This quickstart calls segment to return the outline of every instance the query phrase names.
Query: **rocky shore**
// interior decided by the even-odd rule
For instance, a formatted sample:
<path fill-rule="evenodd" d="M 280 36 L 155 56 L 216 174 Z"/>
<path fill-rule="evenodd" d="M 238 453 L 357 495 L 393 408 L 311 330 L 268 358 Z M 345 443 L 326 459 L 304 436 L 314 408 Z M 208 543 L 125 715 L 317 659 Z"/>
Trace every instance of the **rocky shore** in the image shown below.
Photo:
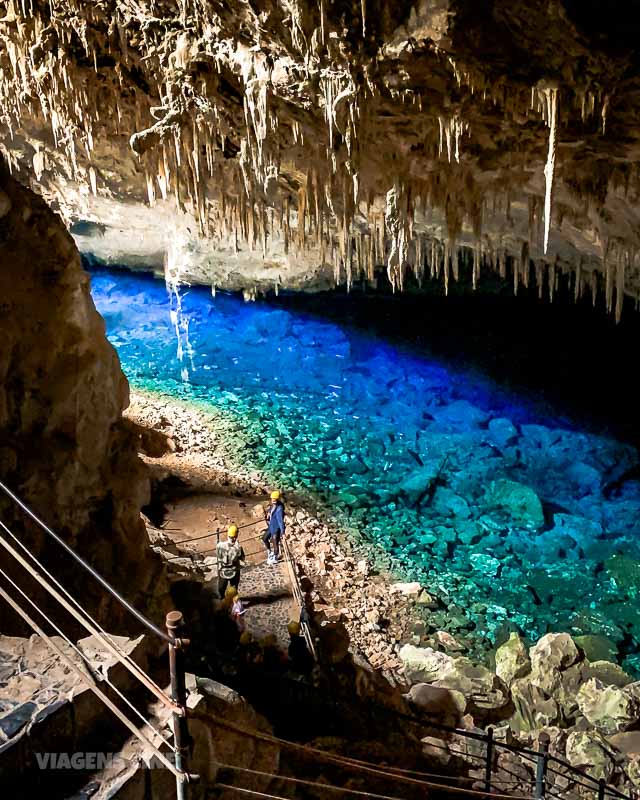
<path fill-rule="evenodd" d="M 640 787 L 640 687 L 615 661 L 605 637 L 550 633 L 528 646 L 517 632 L 508 630 L 483 665 L 474 656 L 474 641 L 467 631 L 446 624 L 457 614 L 432 588 L 396 575 L 387 555 L 345 536 L 309 499 L 295 492 L 287 493 L 288 537 L 316 628 L 341 629 L 346 636 L 336 638 L 336 661 L 349 649 L 357 662 L 382 674 L 391 686 L 400 688 L 410 704 L 456 726 L 478 731 L 493 725 L 497 739 L 536 747 L 541 732 L 550 736 L 551 754 L 625 789 Z M 151 462 L 168 472 L 188 477 L 192 486 L 208 486 L 261 501 L 272 486 L 270 476 L 243 468 L 244 441 L 240 422 L 229 415 L 160 394 L 134 391 L 127 417 L 142 429 L 159 431 L 165 444 L 154 453 L 153 433 L 142 434 L 141 448 Z M 530 765 L 519 761 L 516 771 L 524 785 L 530 778 Z"/>

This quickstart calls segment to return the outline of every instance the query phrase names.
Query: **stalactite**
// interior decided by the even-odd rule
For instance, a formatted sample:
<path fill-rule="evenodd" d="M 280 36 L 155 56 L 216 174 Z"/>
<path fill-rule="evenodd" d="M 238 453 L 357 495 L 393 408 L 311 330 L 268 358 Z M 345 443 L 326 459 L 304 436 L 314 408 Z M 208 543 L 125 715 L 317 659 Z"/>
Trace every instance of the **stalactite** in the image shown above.
<path fill-rule="evenodd" d="M 625 268 L 627 263 L 632 263 L 628 251 L 623 254 L 619 253 L 616 268 L 616 295 L 615 318 L 616 323 L 620 323 L 624 300 L 625 278 Z"/>
<path fill-rule="evenodd" d="M 540 90 L 543 99 L 545 120 L 549 128 L 548 154 L 544 170 L 545 182 L 545 211 L 543 254 L 547 255 L 551 220 L 552 195 L 555 167 L 557 135 L 558 91 L 557 87 L 545 87 Z"/>

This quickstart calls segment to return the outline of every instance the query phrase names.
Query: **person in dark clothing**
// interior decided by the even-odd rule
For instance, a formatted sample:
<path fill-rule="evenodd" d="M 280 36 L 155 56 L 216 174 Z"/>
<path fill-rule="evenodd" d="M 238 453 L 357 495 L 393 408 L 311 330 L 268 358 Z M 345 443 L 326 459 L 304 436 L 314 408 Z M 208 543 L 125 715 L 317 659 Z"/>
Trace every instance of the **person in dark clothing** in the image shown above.
<path fill-rule="evenodd" d="M 306 641 L 303 635 L 301 635 L 301 624 L 295 620 L 288 623 L 288 630 L 290 638 L 290 643 L 288 649 L 288 655 L 292 670 L 302 674 L 306 674 L 310 673 L 314 665 L 314 661 L 312 656 L 308 649 Z"/>
<path fill-rule="evenodd" d="M 268 527 L 263 536 L 263 542 L 266 548 L 268 555 L 268 564 L 274 564 L 278 561 L 280 548 L 280 542 L 281 538 L 285 533 L 285 514 L 284 505 L 279 491 L 273 491 L 270 496 L 270 506 L 266 513 L 266 519 Z"/>
<path fill-rule="evenodd" d="M 238 529 L 236 525 L 231 525 L 228 529 L 227 540 L 218 543 L 216 549 L 216 554 L 218 565 L 218 594 L 220 598 L 224 598 L 227 588 L 229 585 L 237 590 L 240 582 L 241 567 L 245 566 L 245 554 L 243 548 L 238 542 Z"/>

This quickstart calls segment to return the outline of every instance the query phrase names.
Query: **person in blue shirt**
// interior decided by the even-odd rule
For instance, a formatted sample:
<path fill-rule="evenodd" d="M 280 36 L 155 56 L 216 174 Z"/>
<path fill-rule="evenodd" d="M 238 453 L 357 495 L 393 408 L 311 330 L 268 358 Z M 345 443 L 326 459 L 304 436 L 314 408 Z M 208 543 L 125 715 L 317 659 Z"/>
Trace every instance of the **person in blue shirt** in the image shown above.
<path fill-rule="evenodd" d="M 270 497 L 270 505 L 266 513 L 266 519 L 268 527 L 263 536 L 263 542 L 266 548 L 268 555 L 267 564 L 274 564 L 279 560 L 280 541 L 285 532 L 284 505 L 279 491 L 272 491 Z"/>

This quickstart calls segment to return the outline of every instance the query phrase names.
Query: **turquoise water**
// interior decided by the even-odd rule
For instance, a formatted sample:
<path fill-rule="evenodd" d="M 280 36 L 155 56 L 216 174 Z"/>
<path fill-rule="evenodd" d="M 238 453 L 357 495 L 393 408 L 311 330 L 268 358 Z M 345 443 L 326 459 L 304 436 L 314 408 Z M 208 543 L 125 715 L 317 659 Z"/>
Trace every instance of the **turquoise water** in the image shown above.
<path fill-rule="evenodd" d="M 464 371 L 370 335 L 303 313 L 284 310 L 274 302 L 245 303 L 233 296 L 213 296 L 205 288 L 182 288 L 179 300 L 169 298 L 164 283 L 146 275 L 99 269 L 92 271 L 92 294 L 132 385 L 199 401 L 240 421 L 246 434 L 242 457 L 250 468 L 264 471 L 280 485 L 314 497 L 336 520 L 394 557 L 408 577 L 421 580 L 443 603 L 428 619 L 433 628 L 445 627 L 482 645 L 516 627 L 533 639 L 552 629 L 606 636 L 611 650 L 633 670 L 640 637 L 640 616 L 635 607 L 640 584 L 640 484 L 632 479 L 604 492 L 609 482 L 638 463 L 637 452 L 628 445 L 585 431 L 526 396 L 507 392 L 480 374 Z"/>

